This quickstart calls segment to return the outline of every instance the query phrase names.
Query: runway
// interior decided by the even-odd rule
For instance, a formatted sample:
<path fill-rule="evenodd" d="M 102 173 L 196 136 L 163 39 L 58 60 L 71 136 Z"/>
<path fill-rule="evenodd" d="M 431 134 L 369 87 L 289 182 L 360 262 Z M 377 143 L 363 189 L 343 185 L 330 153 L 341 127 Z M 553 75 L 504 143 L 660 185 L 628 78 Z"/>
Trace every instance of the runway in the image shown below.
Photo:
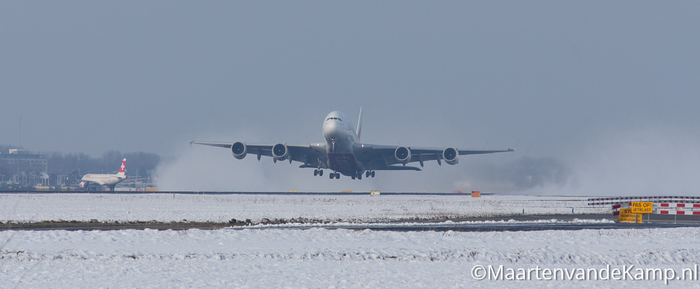
<path fill-rule="evenodd" d="M 529 222 L 525 223 L 449 223 L 404 225 L 382 224 L 337 225 L 323 226 L 285 226 L 284 229 L 304 229 L 315 228 L 338 229 L 361 230 L 390 231 L 400 232 L 423 231 L 446 232 L 446 231 L 465 232 L 499 232 L 508 231 L 512 232 L 527 231 L 566 230 L 589 230 L 612 229 L 639 229 L 664 228 L 700 227 L 700 223 L 665 223 L 659 222 L 635 224 L 631 223 L 564 223 Z M 265 227 L 259 227 L 259 229 L 269 229 Z"/>
<path fill-rule="evenodd" d="M 336 229 L 390 231 L 400 232 L 419 231 L 430 231 L 443 232 L 447 231 L 466 232 L 530 231 L 559 230 L 635 229 L 700 227 L 700 218 L 691 216 L 682 216 L 676 220 L 671 216 L 656 216 L 648 222 L 645 217 L 644 223 L 612 223 L 612 216 L 607 214 L 572 214 L 570 215 L 519 215 L 495 217 L 485 217 L 442 219 L 434 219 L 403 221 L 368 223 L 330 223 L 326 221 L 314 220 L 306 220 L 302 222 L 289 220 L 267 220 L 263 223 L 253 224 L 244 221 L 226 222 L 151 222 L 140 221 L 134 222 L 99 222 L 57 221 L 26 223 L 13 223 L 0 225 L 0 231 L 25 230 L 43 231 L 48 230 L 84 231 L 141 230 L 149 229 L 158 230 L 186 230 L 190 229 L 211 230 L 227 228 L 237 230 L 282 230 L 287 229 L 302 230 L 322 228 L 332 230 Z"/>
<path fill-rule="evenodd" d="M 283 191 L 270 191 L 266 192 L 252 191 L 119 191 L 98 191 L 78 190 L 72 191 L 50 190 L 31 190 L 27 191 L 13 190 L 0 190 L 0 194 L 106 194 L 110 195 L 119 194 L 161 194 L 165 195 L 169 194 L 188 195 L 313 195 L 328 195 L 332 196 L 351 195 L 371 195 L 370 191 L 329 191 L 325 192 L 319 191 L 315 192 Z M 437 196 L 469 196 L 469 193 L 441 192 L 381 192 L 381 195 L 414 195 Z M 484 196 L 493 194 L 487 193 L 482 193 Z"/>

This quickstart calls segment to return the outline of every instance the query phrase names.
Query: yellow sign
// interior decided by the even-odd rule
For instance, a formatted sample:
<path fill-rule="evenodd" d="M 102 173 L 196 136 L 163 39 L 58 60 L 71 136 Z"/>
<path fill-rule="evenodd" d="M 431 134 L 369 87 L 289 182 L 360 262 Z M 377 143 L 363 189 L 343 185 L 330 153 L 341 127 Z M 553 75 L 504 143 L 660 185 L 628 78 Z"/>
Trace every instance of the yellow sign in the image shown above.
<path fill-rule="evenodd" d="M 632 213 L 652 213 L 653 206 L 652 202 L 631 202 L 631 207 Z"/>
<path fill-rule="evenodd" d="M 633 214 L 632 209 L 628 208 L 624 209 L 620 209 L 620 211 L 618 217 L 618 222 L 629 223 L 641 223 L 642 219 L 642 214 L 638 213 L 634 213 Z"/>

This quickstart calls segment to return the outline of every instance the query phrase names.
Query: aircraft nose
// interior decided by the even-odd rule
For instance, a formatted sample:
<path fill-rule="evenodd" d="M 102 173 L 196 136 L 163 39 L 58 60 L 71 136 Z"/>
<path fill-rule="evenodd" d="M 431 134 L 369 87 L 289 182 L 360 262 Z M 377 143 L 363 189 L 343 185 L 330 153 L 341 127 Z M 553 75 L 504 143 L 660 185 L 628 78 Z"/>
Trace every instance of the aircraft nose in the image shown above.
<path fill-rule="evenodd" d="M 335 121 L 332 120 L 325 122 L 323 128 L 323 133 L 325 138 L 335 137 L 336 136 L 339 129 L 339 124 Z"/>

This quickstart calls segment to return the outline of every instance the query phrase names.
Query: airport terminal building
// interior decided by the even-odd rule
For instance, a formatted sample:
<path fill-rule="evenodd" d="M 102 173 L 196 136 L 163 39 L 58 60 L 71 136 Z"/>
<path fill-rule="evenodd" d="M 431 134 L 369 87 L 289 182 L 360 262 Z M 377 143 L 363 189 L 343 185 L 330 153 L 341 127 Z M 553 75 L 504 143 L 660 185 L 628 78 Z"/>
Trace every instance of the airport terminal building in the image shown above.
<path fill-rule="evenodd" d="M 6 153 L 4 152 L 0 153 L 0 182 L 13 182 L 23 186 L 33 186 L 39 184 L 46 184 L 48 181 L 48 159 L 46 155 L 29 153 L 25 150 L 17 149 L 11 149 Z"/>

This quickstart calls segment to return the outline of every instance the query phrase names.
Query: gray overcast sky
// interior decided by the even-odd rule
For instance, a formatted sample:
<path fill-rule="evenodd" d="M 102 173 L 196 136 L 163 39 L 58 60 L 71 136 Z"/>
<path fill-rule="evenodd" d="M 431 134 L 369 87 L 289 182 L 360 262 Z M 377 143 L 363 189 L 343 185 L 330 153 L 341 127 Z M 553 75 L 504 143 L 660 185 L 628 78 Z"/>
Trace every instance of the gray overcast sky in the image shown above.
<path fill-rule="evenodd" d="M 509 191 L 532 189 L 532 184 L 549 183 L 537 187 L 542 193 L 565 189 L 573 193 L 628 188 L 629 183 L 639 183 L 631 191 L 657 192 L 695 188 L 700 157 L 698 128 L 700 124 L 700 2 L 591 1 L 414 1 L 201 1 L 0 1 L 0 144 L 18 144 L 18 118 L 22 117 L 21 145 L 33 151 L 85 152 L 97 157 L 112 148 L 123 152 L 146 151 L 179 159 L 163 170 L 163 179 L 178 166 L 233 172 L 243 169 L 259 169 L 263 184 L 284 173 L 271 188 L 288 188 L 290 179 L 301 178 L 300 187 L 312 180 L 324 188 L 340 185 L 412 190 L 425 183 L 425 190 L 478 189 Z M 384 180 L 359 184 L 309 178 L 310 171 L 244 161 L 236 163 L 227 151 L 213 148 L 188 148 L 188 140 L 306 143 L 322 141 L 321 122 L 329 111 L 340 110 L 355 118 L 360 106 L 364 107 L 363 141 L 371 143 L 486 148 L 516 147 L 516 154 L 462 158 L 458 167 L 427 166 L 423 173 L 387 173 Z M 223 161 L 194 163 L 194 159 L 207 160 L 206 155 Z M 619 173 L 622 181 L 606 180 Z M 518 185 L 525 176 L 531 184 Z"/>

